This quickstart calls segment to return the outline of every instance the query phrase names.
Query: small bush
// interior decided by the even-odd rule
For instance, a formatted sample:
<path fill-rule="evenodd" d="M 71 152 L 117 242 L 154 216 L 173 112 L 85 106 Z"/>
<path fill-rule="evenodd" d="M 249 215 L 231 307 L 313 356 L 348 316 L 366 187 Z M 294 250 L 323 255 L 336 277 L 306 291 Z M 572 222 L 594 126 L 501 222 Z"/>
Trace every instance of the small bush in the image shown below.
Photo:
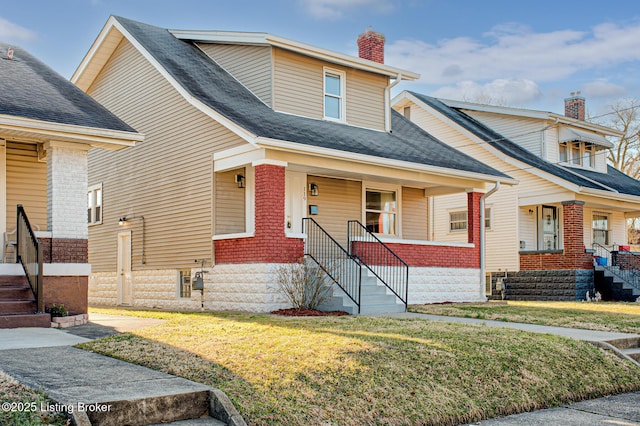
<path fill-rule="evenodd" d="M 315 310 L 321 304 L 328 299 L 330 287 L 325 281 L 326 274 L 321 268 L 315 265 L 303 261 L 299 263 L 288 264 L 279 266 L 277 270 L 277 281 L 282 292 L 290 303 L 294 309 L 310 309 Z"/>
<path fill-rule="evenodd" d="M 50 313 L 52 317 L 63 317 L 68 316 L 68 312 L 66 308 L 65 309 L 64 304 L 62 304 L 58 305 L 54 303 L 51 307 L 47 308 L 45 308 L 45 313 Z"/>

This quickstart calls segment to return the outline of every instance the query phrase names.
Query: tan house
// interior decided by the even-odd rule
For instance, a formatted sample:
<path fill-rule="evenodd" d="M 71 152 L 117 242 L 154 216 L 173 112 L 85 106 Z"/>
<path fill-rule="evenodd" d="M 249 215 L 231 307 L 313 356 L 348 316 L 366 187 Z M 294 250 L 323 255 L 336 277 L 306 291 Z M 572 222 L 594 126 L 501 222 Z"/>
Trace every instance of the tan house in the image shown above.
<path fill-rule="evenodd" d="M 89 224 L 89 257 L 93 266 L 88 299 L 95 304 L 194 309 L 269 311 L 287 306 L 274 278 L 278 265 L 297 262 L 306 255 L 324 267 L 338 263 L 340 272 L 334 275 L 336 307 L 357 312 L 401 309 L 409 302 L 484 300 L 480 266 L 480 207 L 482 194 L 497 181 L 512 184 L 516 181 L 438 140 L 390 109 L 390 88 L 402 79 L 413 80 L 419 75 L 364 58 L 345 55 L 264 33 L 168 30 L 118 17 L 110 18 L 71 80 L 145 135 L 145 143 L 122 152 L 91 151 L 89 155 L 89 188 L 101 188 L 103 195 L 102 221 Z M 455 242 L 436 242 L 430 236 L 430 195 L 456 193 L 466 199 L 469 224 L 468 238 Z M 369 31 L 360 37 L 361 52 L 373 52 L 372 59 L 382 59 L 384 38 Z M 190 280 L 204 266 L 204 292 L 192 291 Z"/>
<path fill-rule="evenodd" d="M 493 276 L 493 287 L 487 290 L 496 293 L 496 281 L 506 285 L 506 297 L 514 299 L 584 300 L 588 291 L 594 295 L 594 255 L 598 256 L 596 271 L 596 285 L 603 279 L 604 267 L 612 267 L 617 253 L 627 245 L 626 218 L 636 216 L 640 211 L 640 182 L 607 165 L 606 149 L 613 146 L 608 137 L 621 137 L 621 132 L 584 121 L 584 98 L 575 95 L 565 100 L 565 115 L 546 112 L 438 99 L 411 92 L 403 92 L 394 98 L 392 106 L 435 137 L 517 179 L 519 185 L 502 188 L 490 197 L 486 205 L 486 271 Z M 461 234 L 465 226 L 464 200 L 455 194 L 430 198 L 434 214 L 433 238 L 442 241 L 462 241 Z M 616 278 L 618 285 L 624 287 L 626 296 L 598 287 L 607 297 L 635 299 L 640 293 L 634 282 L 623 283 Z"/>
<path fill-rule="evenodd" d="M 0 81 L 4 89 L 0 98 L 0 232 L 3 236 L 0 269 L 0 328 L 50 325 L 50 316 L 42 311 L 54 304 L 63 304 L 71 314 L 87 313 L 87 285 L 91 268 L 87 261 L 87 152 L 92 148 L 116 150 L 133 145 L 143 137 L 68 81 L 21 48 L 0 43 Z M 100 192 L 94 192 L 89 215 L 97 214 L 95 201 L 100 199 Z"/>

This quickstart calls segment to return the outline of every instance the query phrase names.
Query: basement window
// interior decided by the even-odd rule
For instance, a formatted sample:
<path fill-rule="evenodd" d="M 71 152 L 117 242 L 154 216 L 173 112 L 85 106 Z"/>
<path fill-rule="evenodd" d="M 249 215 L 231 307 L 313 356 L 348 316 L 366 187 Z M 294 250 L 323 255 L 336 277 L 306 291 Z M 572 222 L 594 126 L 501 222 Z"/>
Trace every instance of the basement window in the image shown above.
<path fill-rule="evenodd" d="M 191 298 L 191 271 L 187 269 L 188 270 L 179 270 L 179 298 Z"/>

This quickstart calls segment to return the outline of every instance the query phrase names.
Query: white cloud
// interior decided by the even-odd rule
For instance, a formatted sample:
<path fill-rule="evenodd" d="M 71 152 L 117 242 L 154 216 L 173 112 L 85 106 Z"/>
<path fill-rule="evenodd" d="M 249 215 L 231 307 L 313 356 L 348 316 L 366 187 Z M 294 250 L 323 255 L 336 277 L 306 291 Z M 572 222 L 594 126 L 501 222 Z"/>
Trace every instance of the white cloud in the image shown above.
<path fill-rule="evenodd" d="M 541 99 L 542 93 L 535 81 L 524 79 L 496 79 L 483 85 L 469 80 L 462 81 L 455 84 L 441 87 L 433 93 L 434 96 L 442 98 L 463 100 L 475 102 L 509 106 L 520 106 Z"/>
<path fill-rule="evenodd" d="M 309 14 L 316 18 L 321 19 L 337 20 L 344 17 L 345 13 L 358 8 L 366 8 L 377 13 L 387 13 L 394 8 L 390 0 L 300 0 L 300 4 L 306 9 Z"/>
<path fill-rule="evenodd" d="M 5 19 L 0 16 L 0 40 L 7 41 L 27 41 L 32 40 L 36 38 L 36 34 L 35 32 L 20 26 Z"/>
<path fill-rule="evenodd" d="M 617 97 L 625 95 L 626 93 L 625 89 L 621 86 L 610 82 L 605 79 L 599 79 L 594 81 L 584 84 L 582 89 L 583 95 L 589 98 L 602 98 Z"/>
<path fill-rule="evenodd" d="M 640 60 L 640 51 L 637 47 L 637 42 L 640 38 L 640 23 L 624 26 L 606 23 L 597 26 L 588 31 L 563 30 L 543 33 L 532 32 L 529 28 L 516 24 L 505 24 L 493 28 L 480 38 L 459 37 L 451 39 L 444 39 L 432 44 L 417 40 L 401 40 L 388 44 L 385 53 L 388 63 L 422 73 L 421 81 L 428 84 L 449 85 L 464 81 L 489 81 L 497 79 L 523 79 L 535 81 L 556 81 L 570 76 L 579 71 L 600 68 L 614 67 L 628 61 Z"/>

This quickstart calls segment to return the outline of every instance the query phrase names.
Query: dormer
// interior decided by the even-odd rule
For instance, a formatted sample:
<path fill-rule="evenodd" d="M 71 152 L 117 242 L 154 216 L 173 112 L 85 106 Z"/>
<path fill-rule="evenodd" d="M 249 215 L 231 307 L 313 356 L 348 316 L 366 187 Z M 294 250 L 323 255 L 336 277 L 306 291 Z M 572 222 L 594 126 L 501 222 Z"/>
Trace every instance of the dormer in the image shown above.
<path fill-rule="evenodd" d="M 384 64 L 384 36 L 371 30 L 361 34 L 358 40 L 360 58 L 319 48 L 266 33 L 251 33 L 216 31 L 175 31 L 171 33 L 179 39 L 192 41 L 199 48 L 275 111 L 383 131 L 390 129 L 390 87 L 401 80 L 413 80 L 420 78 L 418 74 L 393 67 Z"/>

